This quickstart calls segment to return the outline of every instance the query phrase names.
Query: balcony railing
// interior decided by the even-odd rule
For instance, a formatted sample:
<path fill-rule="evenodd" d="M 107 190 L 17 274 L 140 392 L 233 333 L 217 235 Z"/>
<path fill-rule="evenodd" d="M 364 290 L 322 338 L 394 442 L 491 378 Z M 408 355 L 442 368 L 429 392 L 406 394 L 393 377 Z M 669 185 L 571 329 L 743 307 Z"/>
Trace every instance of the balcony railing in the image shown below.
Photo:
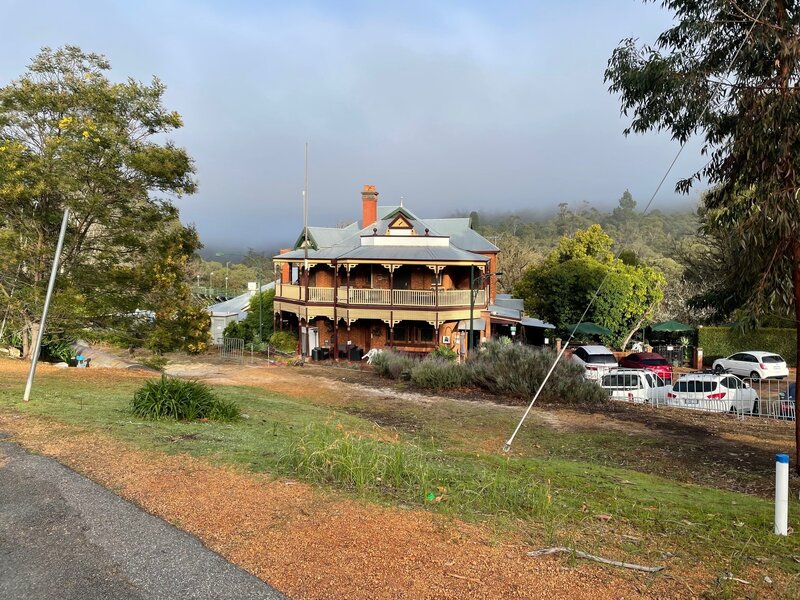
<path fill-rule="evenodd" d="M 432 290 L 397 290 L 366 288 L 352 288 L 340 287 L 337 296 L 337 304 L 343 305 L 429 307 L 441 306 L 439 307 L 470 306 L 470 290 L 439 290 L 437 303 L 437 292 Z M 318 287 L 308 287 L 308 301 L 314 303 L 334 303 L 334 288 Z M 305 288 L 299 285 L 281 284 L 277 291 L 277 298 L 305 301 Z M 475 306 L 486 306 L 486 291 L 482 289 L 476 291 Z"/>

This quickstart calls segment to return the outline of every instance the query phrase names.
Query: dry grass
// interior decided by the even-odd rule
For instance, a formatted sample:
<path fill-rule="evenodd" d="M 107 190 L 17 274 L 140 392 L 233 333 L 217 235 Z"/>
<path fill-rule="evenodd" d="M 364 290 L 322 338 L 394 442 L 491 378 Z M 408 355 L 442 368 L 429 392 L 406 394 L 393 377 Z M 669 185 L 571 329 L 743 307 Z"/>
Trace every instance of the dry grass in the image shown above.
<path fill-rule="evenodd" d="M 689 598 L 686 588 L 669 578 L 622 573 L 587 564 L 569 565 L 558 559 L 528 559 L 524 552 L 529 549 L 517 540 L 499 542 L 490 530 L 417 510 L 378 507 L 326 495 L 306 485 L 213 466 L 188 456 L 164 456 L 135 450 L 101 434 L 84 434 L 37 418 L 4 415 L 0 419 L 0 429 L 13 432 L 15 441 L 55 458 L 164 519 L 198 536 L 206 545 L 291 596 L 299 598 L 571 598 Z"/>

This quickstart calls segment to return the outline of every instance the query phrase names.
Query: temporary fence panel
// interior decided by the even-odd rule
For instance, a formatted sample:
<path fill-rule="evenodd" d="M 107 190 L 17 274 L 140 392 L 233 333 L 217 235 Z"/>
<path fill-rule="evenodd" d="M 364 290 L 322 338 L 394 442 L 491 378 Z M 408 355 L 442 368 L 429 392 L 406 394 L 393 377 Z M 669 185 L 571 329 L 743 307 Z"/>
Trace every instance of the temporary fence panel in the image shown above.
<path fill-rule="evenodd" d="M 244 354 L 245 340 L 238 338 L 222 338 L 222 342 L 219 346 L 220 354 L 220 358 L 223 360 L 237 362 L 243 365 L 244 359 Z"/>

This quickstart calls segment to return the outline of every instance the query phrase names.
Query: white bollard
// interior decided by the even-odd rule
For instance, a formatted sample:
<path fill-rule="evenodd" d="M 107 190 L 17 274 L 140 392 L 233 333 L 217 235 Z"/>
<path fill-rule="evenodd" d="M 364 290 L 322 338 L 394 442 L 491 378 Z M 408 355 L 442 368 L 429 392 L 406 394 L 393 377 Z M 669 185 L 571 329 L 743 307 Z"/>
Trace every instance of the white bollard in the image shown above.
<path fill-rule="evenodd" d="M 777 454 L 775 458 L 776 460 L 776 478 L 775 501 L 775 535 L 788 536 L 788 486 L 789 464 L 789 456 L 786 454 Z"/>

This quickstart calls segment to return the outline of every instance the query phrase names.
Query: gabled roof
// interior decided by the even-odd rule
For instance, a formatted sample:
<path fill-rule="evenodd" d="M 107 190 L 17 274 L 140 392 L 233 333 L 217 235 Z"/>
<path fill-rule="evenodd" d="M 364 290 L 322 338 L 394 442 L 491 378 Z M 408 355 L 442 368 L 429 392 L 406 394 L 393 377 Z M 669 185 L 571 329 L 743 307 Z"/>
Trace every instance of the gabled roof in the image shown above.
<path fill-rule="evenodd" d="M 357 223 L 354 222 L 346 227 L 341 228 L 319 227 L 308 227 L 309 248 L 315 250 L 321 248 L 327 248 L 335 246 L 356 235 L 359 231 Z M 303 230 L 294 245 L 294 249 L 302 249 L 304 240 Z"/>
<path fill-rule="evenodd" d="M 500 251 L 497 247 L 470 228 L 470 218 L 421 219 L 405 206 L 379 206 L 377 212 L 377 222 L 360 230 L 356 222 L 343 228 L 308 227 L 308 258 L 312 260 L 355 259 L 382 259 L 454 261 L 469 261 L 484 262 L 488 259 L 480 253 Z M 305 258 L 306 253 L 303 249 L 304 237 L 302 231 L 292 251 L 275 258 L 290 259 Z M 395 243 L 387 239 L 395 235 L 405 237 L 407 243 Z M 368 240 L 362 243 L 363 237 L 381 236 L 380 244 Z M 408 236 L 416 238 L 417 242 L 408 242 Z M 429 242 L 425 242 L 424 238 L 430 238 Z"/>
<path fill-rule="evenodd" d="M 248 292 L 222 302 L 209 306 L 206 310 L 212 315 L 221 315 L 240 314 L 248 310 L 250 301 L 255 292 Z M 275 285 L 274 281 L 261 286 L 261 292 L 274 289 Z"/>

